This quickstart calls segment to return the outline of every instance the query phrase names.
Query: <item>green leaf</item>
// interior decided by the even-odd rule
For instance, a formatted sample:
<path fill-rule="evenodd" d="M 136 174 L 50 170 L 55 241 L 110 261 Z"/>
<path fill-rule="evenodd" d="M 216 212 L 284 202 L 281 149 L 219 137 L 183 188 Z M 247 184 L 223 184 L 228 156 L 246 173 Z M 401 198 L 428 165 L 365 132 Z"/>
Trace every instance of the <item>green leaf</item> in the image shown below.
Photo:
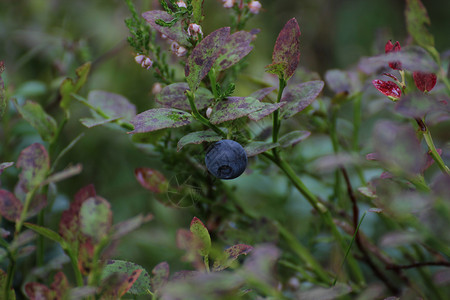
<path fill-rule="evenodd" d="M 4 294 L 2 293 L 4 293 L 6 285 L 8 284 L 7 275 L 1 268 L 0 270 L 0 292 L 3 297 Z M 8 292 L 8 296 L 10 300 L 14 300 L 16 299 L 15 292 L 13 288 L 10 288 L 12 289 Z"/>
<path fill-rule="evenodd" d="M 119 260 L 109 260 L 102 270 L 102 275 L 100 276 L 104 279 L 115 273 L 128 274 L 126 275 L 131 276 L 134 271 L 138 270 L 142 270 L 142 272 L 133 285 L 128 291 L 128 293 L 136 295 L 147 295 L 151 287 L 150 277 L 147 271 L 141 266 L 131 262 Z"/>
<path fill-rule="evenodd" d="M 223 256 L 214 262 L 213 269 L 215 272 L 224 270 L 225 269 L 231 266 L 237 259 L 240 255 L 246 255 L 252 251 L 253 247 L 248 245 L 242 244 L 238 244 L 230 247 L 225 250 L 224 251 Z"/>
<path fill-rule="evenodd" d="M 287 134 L 286 134 L 279 139 L 280 146 L 284 148 L 292 146 L 300 142 L 305 139 L 311 135 L 311 131 L 293 131 Z"/>
<path fill-rule="evenodd" d="M 210 120 L 212 124 L 217 124 L 232 120 L 234 120 L 248 115 L 263 108 L 265 105 L 255 98 L 249 97 L 230 97 L 221 101 L 217 104 L 213 110 Z"/>
<path fill-rule="evenodd" d="M 229 36 L 230 32 L 230 27 L 223 27 L 211 33 L 202 40 L 193 50 L 187 61 L 185 68 L 185 76 L 191 91 L 196 91 L 202 80 L 208 73 L 214 64 L 221 50 Z"/>
<path fill-rule="evenodd" d="M 213 142 L 221 140 L 223 137 L 215 132 L 213 131 L 196 131 L 198 132 L 193 132 L 186 135 L 182 137 L 179 141 L 177 145 L 177 151 L 179 151 L 185 146 L 188 144 L 199 144 L 205 142 Z"/>
<path fill-rule="evenodd" d="M 202 22 L 203 16 L 203 4 L 204 0 L 192 0 L 193 12 L 193 19 L 194 23 L 199 24 Z"/>
<path fill-rule="evenodd" d="M 24 226 L 36 232 L 41 235 L 50 239 L 60 244 L 63 249 L 66 249 L 66 245 L 67 245 L 64 239 L 56 232 L 52 230 L 45 227 L 40 226 L 33 224 L 25 222 Z"/>
<path fill-rule="evenodd" d="M 196 217 L 194 217 L 191 222 L 190 227 L 190 229 L 191 233 L 201 241 L 201 247 L 198 249 L 201 256 L 208 256 L 211 246 L 211 239 L 209 233 L 207 229 L 201 221 Z"/>
<path fill-rule="evenodd" d="M 76 69 L 76 73 L 77 77 L 76 81 L 70 78 L 66 78 L 62 83 L 60 87 L 61 100 L 60 105 L 67 113 L 71 99 L 71 93 L 77 93 L 86 82 L 90 69 L 92 63 L 88 62 L 81 66 Z"/>
<path fill-rule="evenodd" d="M 299 84 L 287 90 L 283 95 L 281 102 L 287 102 L 281 109 L 281 118 L 287 119 L 293 116 L 307 107 L 316 99 L 322 90 L 324 86 L 324 82 L 319 80 L 315 81 L 311 81 Z"/>
<path fill-rule="evenodd" d="M 94 241 L 98 242 L 108 235 L 112 225 L 112 213 L 110 207 L 110 205 L 108 201 L 98 196 L 92 197 L 83 202 L 80 209 L 80 222 L 81 232 L 86 235 L 92 237 Z"/>
<path fill-rule="evenodd" d="M 267 66 L 266 67 L 266 71 L 270 73 L 275 74 L 287 81 L 294 73 L 298 65 L 300 57 L 299 43 L 300 31 L 299 26 L 295 18 L 291 18 L 285 25 L 278 35 L 274 48 L 272 56 L 272 64 Z"/>
<path fill-rule="evenodd" d="M 267 151 L 281 145 L 277 142 L 278 143 L 266 142 L 258 141 L 254 141 L 249 143 L 244 147 L 248 157 L 251 157 Z"/>
<path fill-rule="evenodd" d="M 143 12 L 142 16 L 148 23 L 152 28 L 165 35 L 171 40 L 172 40 L 183 46 L 190 46 L 189 37 L 186 31 L 184 30 L 182 22 L 175 22 L 171 27 L 162 26 L 155 21 L 159 20 L 159 19 L 165 22 L 170 22 L 174 19 L 171 15 L 164 11 L 155 10 L 151 11 Z"/>
<path fill-rule="evenodd" d="M 18 105 L 17 101 L 14 100 L 13 102 L 17 110 L 28 123 L 37 130 L 42 139 L 47 142 L 52 140 L 56 132 L 57 128 L 57 124 L 55 120 L 43 110 L 43 108 L 37 103 L 32 101 L 28 101 L 22 106 Z"/>
<path fill-rule="evenodd" d="M 176 109 L 162 108 L 148 110 L 135 116 L 131 122 L 134 125 L 135 129 L 128 133 L 139 133 L 155 131 L 160 129 L 169 128 L 174 128 L 184 126 L 190 124 L 193 120 L 192 115 L 184 111 L 178 110 Z"/>
<path fill-rule="evenodd" d="M 76 175 L 80 174 L 82 170 L 82 165 L 80 164 L 76 164 L 78 165 L 71 166 L 62 171 L 55 173 L 50 176 L 44 181 L 43 181 L 41 185 L 44 185 L 61 181 Z"/>
<path fill-rule="evenodd" d="M 407 29 L 409 33 L 417 44 L 425 48 L 430 47 L 434 47 L 434 39 L 433 35 L 429 32 L 427 27 L 431 25 L 431 23 L 426 9 L 420 0 L 406 0 L 407 3 L 405 11 Z"/>

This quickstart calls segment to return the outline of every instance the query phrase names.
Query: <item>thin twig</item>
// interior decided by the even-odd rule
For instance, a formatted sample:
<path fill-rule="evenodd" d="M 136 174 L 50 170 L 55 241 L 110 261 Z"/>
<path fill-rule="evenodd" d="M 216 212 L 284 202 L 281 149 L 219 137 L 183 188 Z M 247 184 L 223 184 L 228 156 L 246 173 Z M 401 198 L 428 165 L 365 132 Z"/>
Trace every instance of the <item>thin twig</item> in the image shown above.
<path fill-rule="evenodd" d="M 388 265 L 387 264 L 386 269 L 390 270 L 407 269 L 414 268 L 418 268 L 428 266 L 437 266 L 450 267 L 450 262 L 446 262 L 442 261 L 444 262 L 420 262 L 407 265 Z"/>

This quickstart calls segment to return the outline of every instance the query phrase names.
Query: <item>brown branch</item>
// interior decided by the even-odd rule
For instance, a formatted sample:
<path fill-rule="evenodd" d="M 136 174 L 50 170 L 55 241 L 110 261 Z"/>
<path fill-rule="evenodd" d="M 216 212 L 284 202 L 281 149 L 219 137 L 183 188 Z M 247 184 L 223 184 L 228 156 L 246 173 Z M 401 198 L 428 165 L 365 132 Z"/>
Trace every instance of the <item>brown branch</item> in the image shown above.
<path fill-rule="evenodd" d="M 446 262 L 442 261 L 444 262 L 421 262 L 415 263 L 408 265 L 388 265 L 387 264 L 386 269 L 391 270 L 406 269 L 423 267 L 428 266 L 439 266 L 450 267 L 450 262 Z"/>

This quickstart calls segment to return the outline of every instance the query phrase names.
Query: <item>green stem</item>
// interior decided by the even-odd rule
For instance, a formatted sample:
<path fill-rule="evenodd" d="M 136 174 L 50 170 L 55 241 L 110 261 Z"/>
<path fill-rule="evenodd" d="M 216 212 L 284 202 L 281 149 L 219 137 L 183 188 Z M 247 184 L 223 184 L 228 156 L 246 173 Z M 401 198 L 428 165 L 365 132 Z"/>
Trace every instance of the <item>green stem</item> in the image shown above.
<path fill-rule="evenodd" d="M 339 150 L 339 144 L 336 129 L 336 128 L 338 105 L 336 104 L 337 105 L 332 105 L 331 110 L 331 115 L 329 125 L 329 132 L 332 144 L 334 154 L 338 154 Z M 341 181 L 340 170 L 336 168 L 334 176 L 335 174 L 334 194 L 338 201 L 337 201 L 340 207 L 344 208 L 346 203 L 344 202 L 343 198 L 343 194 L 341 188 Z"/>
<path fill-rule="evenodd" d="M 274 162 L 287 176 L 297 189 L 306 199 L 311 205 L 320 215 L 322 219 L 325 223 L 331 230 L 334 237 L 344 253 L 347 247 L 343 238 L 337 228 L 328 209 L 324 205 L 320 203 L 316 196 L 310 192 L 300 179 L 295 173 L 290 166 L 290 165 L 283 160 L 267 153 L 264 153 L 264 156 L 268 158 Z M 365 281 L 361 271 L 354 258 L 351 255 L 348 259 L 348 263 L 353 275 L 359 285 L 364 285 Z"/>
<path fill-rule="evenodd" d="M 44 264 L 44 236 L 39 234 L 37 242 L 36 257 L 37 265 L 38 267 L 42 267 Z M 39 212 L 38 217 L 37 224 L 40 226 L 44 227 L 44 209 L 43 209 Z"/>
<path fill-rule="evenodd" d="M 431 155 L 438 166 L 445 175 L 450 175 L 450 170 L 445 164 L 441 157 L 437 151 L 437 150 L 432 139 L 431 134 L 427 127 L 425 123 L 422 119 L 416 118 L 416 121 L 419 126 L 419 128 L 423 135 L 427 145 L 430 151 Z"/>
<path fill-rule="evenodd" d="M 9 299 L 10 292 L 12 288 L 12 284 L 15 271 L 16 267 L 16 263 L 13 254 L 10 254 L 10 264 L 8 268 L 7 275 L 7 279 L 6 283 L 4 287 L 4 299 L 9 300 L 10 298 Z"/>
<path fill-rule="evenodd" d="M 215 99 L 217 99 L 219 98 L 219 94 L 217 90 L 216 76 L 215 69 L 213 68 L 211 68 L 210 72 L 208 74 L 210 81 L 212 91 Z"/>
<path fill-rule="evenodd" d="M 273 115 L 273 127 L 272 138 L 274 144 L 278 141 L 278 136 L 280 128 L 281 122 L 279 116 L 280 109 L 276 109 Z M 280 103 L 284 88 L 286 87 L 287 82 L 281 77 L 279 77 L 279 87 L 278 92 L 277 99 L 276 103 Z M 274 150 L 273 149 L 274 153 L 276 152 L 275 148 Z"/>
<path fill-rule="evenodd" d="M 19 220 L 16 222 L 15 231 L 15 236 L 17 236 L 19 234 L 26 217 L 31 201 L 32 200 L 35 193 L 39 187 L 39 185 L 37 185 L 30 191 L 26 194 L 25 202 L 22 210 L 20 216 Z"/>
<path fill-rule="evenodd" d="M 361 107 L 362 93 L 358 93 L 357 95 L 356 93 L 354 100 L 353 123 L 353 129 L 354 127 L 353 134 L 352 149 L 354 153 L 359 153 L 360 149 L 359 142 L 359 135 L 361 126 L 362 118 Z M 361 183 L 364 187 L 367 183 L 364 177 L 364 175 L 362 169 L 358 164 L 355 168 L 358 176 Z"/>
<path fill-rule="evenodd" d="M 80 270 L 79 270 L 77 258 L 74 255 L 72 251 L 68 250 L 67 253 L 70 259 L 73 270 L 74 270 L 76 282 L 78 287 L 82 287 L 84 285 L 83 280 L 83 278 Z"/>
<path fill-rule="evenodd" d="M 209 260 L 209 256 L 207 255 L 205 256 L 204 257 L 204 262 L 205 268 L 207 273 L 210 273 Z"/>

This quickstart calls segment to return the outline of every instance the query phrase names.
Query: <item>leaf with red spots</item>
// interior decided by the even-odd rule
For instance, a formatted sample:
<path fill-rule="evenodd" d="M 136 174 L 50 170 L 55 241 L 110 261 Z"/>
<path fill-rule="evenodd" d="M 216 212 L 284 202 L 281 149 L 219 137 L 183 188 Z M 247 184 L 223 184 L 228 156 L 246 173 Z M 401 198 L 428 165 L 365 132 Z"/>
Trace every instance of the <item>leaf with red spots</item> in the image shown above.
<path fill-rule="evenodd" d="M 195 91 L 199 86 L 201 81 L 208 73 L 218 57 L 222 48 L 229 37 L 230 31 L 230 27 L 223 27 L 211 33 L 202 40 L 193 50 L 187 61 L 185 68 L 185 76 L 191 91 Z"/>
<path fill-rule="evenodd" d="M 23 150 L 20 154 L 16 166 L 22 170 L 19 176 L 19 181 L 15 190 L 20 192 L 15 194 L 20 198 L 19 194 L 23 193 L 25 194 L 29 192 L 34 188 L 41 184 L 45 179 L 49 170 L 50 166 L 50 162 L 48 154 L 44 146 L 38 143 L 34 143 L 28 147 Z"/>
<path fill-rule="evenodd" d="M 142 187 L 155 193 L 163 193 L 167 191 L 169 185 L 167 180 L 164 175 L 160 172 L 150 168 L 142 167 L 135 169 L 135 176 L 137 180 L 141 185 Z"/>
<path fill-rule="evenodd" d="M 192 132 L 182 137 L 179 141 L 177 145 L 177 151 L 179 151 L 185 146 L 189 144 L 199 144 L 205 142 L 213 142 L 221 140 L 223 137 L 217 133 L 213 131 L 199 131 L 195 132 Z"/>
<path fill-rule="evenodd" d="M 401 49 L 400 43 L 397 40 L 394 45 L 390 39 L 386 44 L 385 47 L 385 53 L 395 52 L 399 52 Z M 390 67 L 395 70 L 402 70 L 402 66 L 401 62 L 397 61 L 392 61 L 394 62 L 389 62 L 389 67 Z"/>
<path fill-rule="evenodd" d="M 299 43 L 300 29 L 298 24 L 295 18 L 293 18 L 287 22 L 279 34 L 275 44 L 272 56 L 272 64 L 266 66 L 266 72 L 275 74 L 287 81 L 294 73 L 298 65 L 300 57 Z"/>
<path fill-rule="evenodd" d="M 215 261 L 213 267 L 213 271 L 221 271 L 231 266 L 237 259 L 240 255 L 246 255 L 252 251 L 253 247 L 248 245 L 242 244 L 238 244 L 230 247 L 225 250 L 222 257 Z"/>
<path fill-rule="evenodd" d="M 129 132 L 130 134 L 139 133 L 150 132 L 166 128 L 174 128 L 184 126 L 189 124 L 194 120 L 191 114 L 181 110 L 165 108 L 158 108 L 156 109 L 151 109 L 143 112 L 135 116 L 131 121 L 135 128 L 133 131 Z"/>
<path fill-rule="evenodd" d="M 166 262 L 161 262 L 153 268 L 152 272 L 151 283 L 151 290 L 152 292 L 156 292 L 162 288 L 167 283 L 169 276 L 169 264 Z"/>
<path fill-rule="evenodd" d="M 318 96 L 321 92 L 324 86 L 324 82 L 319 80 L 315 81 L 311 81 L 302 83 L 286 90 L 283 95 L 280 102 L 287 102 L 281 109 L 281 118 L 287 119 L 291 117 L 300 112 L 309 106 Z"/>
<path fill-rule="evenodd" d="M 194 217 L 191 222 L 190 226 L 190 230 L 195 237 L 199 239 L 201 243 L 201 247 L 198 249 L 200 254 L 203 256 L 207 256 L 209 253 L 211 246 L 211 240 L 210 235 L 207 228 L 206 227 L 197 217 Z"/>
<path fill-rule="evenodd" d="M 286 102 L 272 103 L 261 102 L 262 106 L 262 108 L 248 115 L 248 118 L 254 121 L 258 121 L 267 116 L 273 113 L 273 112 L 286 104 Z"/>
<path fill-rule="evenodd" d="M 216 70 L 221 71 L 225 70 L 237 63 L 247 55 L 248 55 L 253 48 L 250 44 L 252 42 L 253 36 L 250 32 L 242 31 L 238 31 L 228 37 L 222 49 L 220 49 L 220 54 L 215 62 L 215 66 Z"/>
<path fill-rule="evenodd" d="M 391 81 L 385 81 L 376 79 L 372 81 L 373 84 L 377 90 L 378 90 L 385 95 L 391 98 L 391 100 L 396 100 L 400 98 L 402 93 L 400 88 L 399 88 L 397 84 Z"/>
<path fill-rule="evenodd" d="M 80 239 L 81 233 L 79 218 L 80 209 L 84 201 L 92 197 L 96 197 L 96 192 L 93 185 L 88 185 L 79 190 L 75 196 L 73 201 L 70 206 L 69 209 L 63 212 L 61 218 L 59 225 L 59 233 L 64 240 L 76 250 L 76 244 L 77 246 Z"/>
<path fill-rule="evenodd" d="M 185 46 L 190 46 L 189 37 L 186 31 L 184 30 L 182 22 L 177 22 L 170 27 L 167 27 L 156 24 L 156 20 L 160 19 L 166 22 L 169 22 L 174 18 L 165 11 L 154 10 L 152 11 L 143 12 L 142 16 L 152 28 L 167 36 L 171 40 L 175 41 L 179 44 Z"/>
<path fill-rule="evenodd" d="M 103 239 L 109 234 L 112 224 L 112 213 L 110 205 L 108 201 L 98 196 L 89 198 L 82 203 L 79 214 L 79 219 L 81 232 L 85 235 L 91 237 L 95 243 L 99 243 Z"/>
<path fill-rule="evenodd" d="M 20 200 L 15 197 L 11 192 L 2 189 L 1 191 L 0 189 L 0 215 L 7 219 L 8 220 L 13 222 L 17 221 L 20 217 L 21 213 L 23 209 L 23 205 L 20 201 Z"/>
<path fill-rule="evenodd" d="M 413 75 L 414 82 L 416 86 L 420 91 L 424 92 L 428 92 L 432 90 L 436 84 L 437 78 L 436 74 L 432 73 L 418 72 L 414 72 Z"/>
<path fill-rule="evenodd" d="M 264 104 L 259 101 L 255 98 L 249 97 L 228 97 L 217 104 L 213 110 L 210 120 L 212 124 L 219 124 L 224 122 L 234 120 L 246 116 L 263 108 Z"/>
<path fill-rule="evenodd" d="M 101 279 L 105 279 L 115 273 L 125 274 L 127 282 L 131 284 L 126 292 L 136 295 L 148 295 L 147 289 L 148 290 L 152 289 L 151 288 L 150 276 L 146 270 L 141 266 L 131 262 L 119 260 L 108 260 L 102 271 Z"/>
<path fill-rule="evenodd" d="M 185 93 L 186 90 L 190 90 L 187 83 L 175 83 L 167 86 L 162 89 L 160 93 L 157 94 L 156 98 L 156 102 L 167 108 L 173 108 L 188 111 L 192 110 L 191 109 L 188 99 Z M 209 105 L 214 101 L 214 97 L 212 93 L 207 89 L 199 86 L 195 94 L 195 103 L 196 107 L 200 110 L 205 108 Z"/>
<path fill-rule="evenodd" d="M 407 0 L 405 12 L 406 22 L 408 32 L 417 44 L 423 47 L 434 47 L 434 39 L 433 35 L 429 32 L 427 27 L 431 25 L 431 23 L 426 9 L 420 0 Z"/>

